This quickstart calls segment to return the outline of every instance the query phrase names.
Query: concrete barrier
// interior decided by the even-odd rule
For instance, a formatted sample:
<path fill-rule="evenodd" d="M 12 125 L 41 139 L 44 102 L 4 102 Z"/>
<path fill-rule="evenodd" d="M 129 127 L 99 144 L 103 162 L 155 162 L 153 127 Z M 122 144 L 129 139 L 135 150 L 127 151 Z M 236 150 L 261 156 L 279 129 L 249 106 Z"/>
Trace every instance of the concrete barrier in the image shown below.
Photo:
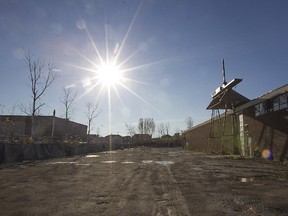
<path fill-rule="evenodd" d="M 22 144 L 5 144 L 5 162 L 19 162 L 25 160 L 24 157 L 22 148 Z"/>
<path fill-rule="evenodd" d="M 0 164 L 3 163 L 4 163 L 5 159 L 5 144 L 1 143 L 0 144 Z"/>
<path fill-rule="evenodd" d="M 25 159 L 26 160 L 36 160 L 37 158 L 37 154 L 35 149 L 35 145 L 31 144 L 23 144 L 22 146 L 23 156 Z M 10 144 L 5 144 L 8 145 Z"/>
<path fill-rule="evenodd" d="M 0 143 L 0 163 L 20 162 L 24 160 L 33 160 L 64 157 L 82 154 L 87 154 L 90 152 L 98 152 L 108 150 L 100 144 L 89 144 L 89 146 L 86 144 L 8 144 Z"/>
<path fill-rule="evenodd" d="M 49 145 L 45 144 L 36 144 L 38 145 L 34 145 L 35 150 L 37 157 L 36 159 L 43 159 L 48 158 L 50 157 L 51 151 Z"/>

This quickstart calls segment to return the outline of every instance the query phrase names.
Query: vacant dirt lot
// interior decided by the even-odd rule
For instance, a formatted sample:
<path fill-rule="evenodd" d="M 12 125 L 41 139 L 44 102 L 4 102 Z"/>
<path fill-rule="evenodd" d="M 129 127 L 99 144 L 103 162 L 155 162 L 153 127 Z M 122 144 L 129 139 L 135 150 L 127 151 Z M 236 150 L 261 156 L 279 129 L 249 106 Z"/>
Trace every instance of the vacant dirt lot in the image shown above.
<path fill-rule="evenodd" d="M 229 156 L 218 156 L 208 155 L 177 149 L 157 149 L 141 147 L 127 150 L 121 150 L 67 158 L 0 165 L 0 215 L 153 215 L 157 216 L 164 215 L 280 215 L 288 215 L 288 167 L 283 165 L 259 160 L 245 159 Z"/>

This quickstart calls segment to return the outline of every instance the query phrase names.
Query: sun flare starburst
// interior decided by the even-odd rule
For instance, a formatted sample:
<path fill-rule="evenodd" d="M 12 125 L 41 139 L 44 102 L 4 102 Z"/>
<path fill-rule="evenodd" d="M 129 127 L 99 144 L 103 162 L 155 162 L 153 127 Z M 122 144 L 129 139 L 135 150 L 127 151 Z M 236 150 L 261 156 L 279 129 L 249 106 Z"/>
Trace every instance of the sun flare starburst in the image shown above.
<path fill-rule="evenodd" d="M 124 79 L 123 72 L 123 71 L 119 69 L 119 66 L 114 64 L 104 63 L 98 67 L 98 70 L 96 71 L 97 75 L 96 79 L 104 86 L 109 87 L 115 87 L 116 84 L 121 84 Z"/>
<path fill-rule="evenodd" d="M 141 44 L 131 49 L 130 52 L 126 52 L 125 46 L 128 41 L 128 37 L 131 31 L 142 4 L 139 5 L 123 38 L 119 42 L 112 41 L 110 33 L 107 29 L 108 24 L 105 23 L 105 41 L 97 41 L 92 36 L 86 25 L 85 21 L 80 22 L 83 24 L 79 29 L 85 31 L 90 43 L 88 43 L 89 48 L 93 50 L 95 54 L 87 55 L 88 52 L 75 49 L 75 50 L 85 62 L 85 66 L 74 64 L 69 65 L 80 70 L 87 73 L 85 78 L 81 83 L 85 90 L 79 98 L 92 93 L 95 100 L 99 100 L 102 96 L 108 103 L 108 118 L 109 134 L 112 134 L 112 95 L 114 92 L 124 107 L 125 103 L 122 96 L 120 90 L 125 90 L 140 100 L 140 101 L 159 113 L 162 113 L 132 89 L 137 84 L 143 84 L 147 85 L 147 83 L 140 81 L 134 79 L 135 75 L 134 74 L 135 71 L 143 71 L 144 68 L 148 68 L 155 64 L 161 63 L 161 61 L 150 62 L 145 64 L 141 64 L 133 65 L 133 59 L 140 53 L 146 51 L 142 41 Z M 107 92 L 106 96 L 102 93 Z M 131 77 L 131 73 L 133 73 L 133 77 Z M 86 65 L 88 61 L 89 65 Z"/>

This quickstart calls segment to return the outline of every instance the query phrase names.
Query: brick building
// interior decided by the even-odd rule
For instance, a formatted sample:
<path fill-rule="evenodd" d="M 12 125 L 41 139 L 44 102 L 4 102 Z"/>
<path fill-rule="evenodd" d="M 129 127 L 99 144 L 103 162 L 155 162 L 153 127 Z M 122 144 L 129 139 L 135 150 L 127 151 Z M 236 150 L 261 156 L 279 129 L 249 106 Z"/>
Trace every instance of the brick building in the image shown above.
<path fill-rule="evenodd" d="M 281 160 L 287 159 L 288 141 L 288 84 L 267 93 L 260 97 L 242 104 L 240 104 L 227 112 L 218 115 L 205 122 L 185 131 L 183 135 L 187 145 L 193 150 L 197 151 L 235 154 L 239 154 L 245 156 L 261 156 L 265 158 Z"/>
<path fill-rule="evenodd" d="M 148 134 L 135 134 L 132 136 L 132 140 L 133 144 L 138 145 L 146 144 L 151 142 L 152 140 L 152 136 Z"/>
<path fill-rule="evenodd" d="M 82 124 L 77 123 L 75 122 L 60 118 L 51 116 L 35 116 L 35 139 L 40 138 L 47 137 L 76 139 L 86 141 L 87 137 L 87 126 Z M 31 136 L 31 116 L 11 115 L 0 115 L 0 139 L 3 140 L 11 139 L 12 138 L 16 140 L 26 136 Z"/>

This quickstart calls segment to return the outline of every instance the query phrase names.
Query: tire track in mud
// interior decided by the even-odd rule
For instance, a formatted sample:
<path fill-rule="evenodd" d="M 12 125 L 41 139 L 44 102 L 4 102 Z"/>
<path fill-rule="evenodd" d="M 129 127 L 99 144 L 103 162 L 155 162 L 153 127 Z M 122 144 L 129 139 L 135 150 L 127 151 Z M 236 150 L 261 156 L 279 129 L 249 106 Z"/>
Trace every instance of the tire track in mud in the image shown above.
<path fill-rule="evenodd" d="M 164 215 L 175 216 L 177 215 L 182 216 L 186 216 L 190 215 L 189 211 L 188 206 L 185 199 L 182 194 L 172 173 L 171 174 L 170 166 L 166 166 L 156 165 L 157 169 L 153 173 L 154 177 L 152 179 L 152 184 L 159 198 L 156 203 L 153 210 L 151 215 L 156 216 Z M 159 173 L 159 169 L 161 170 Z"/>
<path fill-rule="evenodd" d="M 97 157 L 75 157 L 37 161 L 25 164 L 16 164 L 0 169 L 0 214 L 7 215 L 106 215 L 150 215 L 154 216 L 203 215 L 287 215 L 287 191 L 288 185 L 287 168 L 279 165 L 251 160 L 241 160 L 231 159 L 226 156 L 213 156 L 173 149 L 136 148 L 128 150 L 103 153 L 99 153 Z"/>
<path fill-rule="evenodd" d="M 120 215 L 146 215 L 159 216 L 163 215 L 174 216 L 180 215 L 183 216 L 190 215 L 186 202 L 178 186 L 176 181 L 171 172 L 169 166 L 161 165 L 153 163 L 145 164 L 139 163 L 136 168 L 121 170 L 121 176 L 126 176 L 126 178 L 115 193 L 113 203 L 115 202 L 115 207 L 110 206 L 110 209 L 106 208 L 105 215 L 114 214 L 116 213 Z"/>

